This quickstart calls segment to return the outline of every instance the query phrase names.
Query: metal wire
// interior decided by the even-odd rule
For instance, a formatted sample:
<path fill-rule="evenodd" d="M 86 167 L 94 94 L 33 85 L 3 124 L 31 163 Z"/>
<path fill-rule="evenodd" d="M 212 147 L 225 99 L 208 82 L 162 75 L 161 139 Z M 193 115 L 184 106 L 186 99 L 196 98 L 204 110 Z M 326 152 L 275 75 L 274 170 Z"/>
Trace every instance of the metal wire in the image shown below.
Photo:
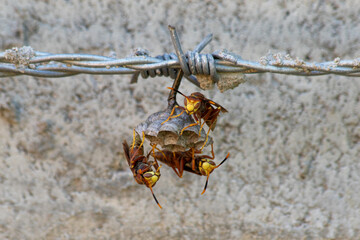
<path fill-rule="evenodd" d="M 0 53 L 0 77 L 11 77 L 21 75 L 27 75 L 39 77 L 65 77 L 80 74 L 133 74 L 132 82 L 136 82 L 140 74 L 143 78 L 161 76 L 168 76 L 175 79 L 180 68 L 184 73 L 184 76 L 195 85 L 200 86 L 195 75 L 208 75 L 216 82 L 221 74 L 226 73 L 237 73 L 252 74 L 269 72 L 283 74 L 305 76 L 315 76 L 328 74 L 332 74 L 356 77 L 360 77 L 360 58 L 349 60 L 341 60 L 338 58 L 332 61 L 319 63 L 315 62 L 312 63 L 304 61 L 298 58 L 292 58 L 288 55 L 276 54 L 270 54 L 260 58 L 259 62 L 244 60 L 238 55 L 224 50 L 215 52 L 211 54 L 201 54 L 200 51 L 212 40 L 212 35 L 208 35 L 195 49 L 184 54 L 181 49 L 181 46 L 174 27 L 169 26 L 170 32 L 176 53 L 165 54 L 160 56 L 152 57 L 144 50 L 137 53 L 133 56 L 120 59 L 117 58 L 86 54 L 55 54 L 33 51 L 32 47 L 13 48 Z"/>

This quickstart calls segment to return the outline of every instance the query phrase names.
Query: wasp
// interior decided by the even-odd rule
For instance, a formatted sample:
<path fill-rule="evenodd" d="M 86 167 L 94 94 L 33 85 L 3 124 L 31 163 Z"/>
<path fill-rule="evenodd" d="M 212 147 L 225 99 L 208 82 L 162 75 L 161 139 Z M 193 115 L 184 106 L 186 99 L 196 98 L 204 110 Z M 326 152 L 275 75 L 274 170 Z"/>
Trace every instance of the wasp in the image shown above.
<path fill-rule="evenodd" d="M 160 171 L 161 166 L 158 165 L 157 161 L 153 162 L 148 160 L 151 152 L 146 156 L 144 156 L 144 150 L 143 145 L 145 137 L 143 132 L 143 138 L 140 144 L 140 140 L 135 137 L 135 131 L 134 129 L 133 138 L 133 142 L 131 148 L 127 145 L 126 139 L 123 143 L 123 147 L 126 159 L 135 179 L 138 184 L 144 184 L 150 189 L 154 199 L 158 206 L 162 208 L 157 199 L 152 189 L 161 176 Z"/>
<path fill-rule="evenodd" d="M 207 142 L 209 133 L 215 129 L 218 115 L 219 116 L 220 112 L 224 113 L 229 112 L 219 104 L 205 97 L 201 92 L 195 92 L 188 96 L 173 88 L 169 87 L 167 88 L 175 91 L 185 97 L 184 102 L 184 107 L 179 106 L 175 106 L 172 110 L 169 116 L 162 124 L 163 124 L 173 118 L 179 117 L 181 115 L 185 112 L 190 115 L 193 115 L 196 122 L 184 127 L 179 134 L 182 135 L 183 131 L 188 128 L 193 126 L 200 125 L 199 136 L 201 135 L 201 131 L 205 123 L 209 128 L 206 137 L 206 139 L 201 149 L 202 150 Z M 179 108 L 183 110 L 177 115 L 173 116 L 175 108 Z M 201 119 L 205 120 L 201 123 Z"/>
<path fill-rule="evenodd" d="M 213 149 L 213 143 L 211 147 L 212 156 L 204 155 L 193 155 L 196 153 L 201 153 L 201 151 L 192 149 L 182 152 L 161 151 L 155 147 L 158 151 L 157 152 L 153 151 L 153 155 L 154 159 L 158 160 L 164 163 L 172 168 L 177 175 L 181 178 L 184 170 L 195 174 L 200 175 L 207 176 L 205 186 L 201 194 L 204 194 L 207 188 L 209 177 L 214 170 L 219 167 L 229 158 L 230 154 L 228 153 L 224 160 L 217 166 L 214 161 L 212 161 L 215 157 Z M 196 167 L 194 168 L 190 165 L 194 161 Z"/>

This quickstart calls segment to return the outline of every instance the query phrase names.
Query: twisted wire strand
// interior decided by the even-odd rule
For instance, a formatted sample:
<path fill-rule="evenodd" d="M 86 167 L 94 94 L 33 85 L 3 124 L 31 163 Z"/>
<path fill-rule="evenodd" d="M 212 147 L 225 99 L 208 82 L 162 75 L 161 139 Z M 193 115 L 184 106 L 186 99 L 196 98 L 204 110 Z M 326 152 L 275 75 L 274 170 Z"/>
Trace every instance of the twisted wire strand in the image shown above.
<path fill-rule="evenodd" d="M 180 69 L 184 70 L 184 74 L 190 81 L 199 86 L 195 76 L 199 74 L 212 76 L 215 82 L 222 73 L 237 73 L 254 74 L 267 72 L 292 75 L 307 76 L 315 76 L 328 74 L 332 74 L 356 77 L 360 77 L 360 58 L 349 60 L 341 60 L 337 58 L 333 61 L 319 63 L 315 62 L 310 63 L 297 58 L 296 59 L 278 54 L 269 55 L 261 58 L 259 62 L 244 60 L 238 55 L 224 50 L 215 52 L 211 54 L 202 54 L 200 52 L 211 39 L 210 34 L 205 40 L 194 49 L 194 51 L 189 51 L 185 54 L 181 52 L 160 55 L 155 57 L 151 57 L 146 54 L 118 59 L 118 58 L 87 54 L 55 54 L 33 51 L 30 47 L 26 47 L 30 52 L 21 53 L 22 49 L 13 48 L 0 53 L 0 77 L 11 77 L 21 75 L 27 75 L 39 77 L 65 77 L 80 74 L 133 74 L 132 82 L 136 82 L 139 75 L 144 78 L 160 76 L 164 76 L 175 79 L 177 74 Z M 183 56 L 181 62 L 179 56 Z"/>

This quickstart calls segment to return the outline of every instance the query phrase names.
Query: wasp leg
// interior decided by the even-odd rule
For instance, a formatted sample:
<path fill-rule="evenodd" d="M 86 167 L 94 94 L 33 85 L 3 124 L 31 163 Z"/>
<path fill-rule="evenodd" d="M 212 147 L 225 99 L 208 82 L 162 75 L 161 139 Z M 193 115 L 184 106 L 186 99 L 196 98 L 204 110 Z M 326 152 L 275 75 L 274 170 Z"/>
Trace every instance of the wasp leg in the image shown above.
<path fill-rule="evenodd" d="M 176 162 L 176 156 L 175 152 L 171 152 L 173 153 L 173 158 L 175 165 L 176 166 L 171 166 L 172 168 L 179 178 L 182 178 L 182 174 L 180 174 L 179 169 L 179 164 L 177 160 Z"/>
<path fill-rule="evenodd" d="M 180 162 L 179 170 L 180 176 L 181 179 L 183 174 L 184 168 L 184 160 L 183 157 L 180 161 Z"/>
<path fill-rule="evenodd" d="M 172 168 L 176 174 L 179 178 L 182 178 L 182 176 L 174 166 L 172 166 Z"/>
<path fill-rule="evenodd" d="M 208 137 L 211 129 L 210 127 L 207 133 L 206 138 L 203 145 L 202 146 L 200 150 L 202 151 L 206 144 L 208 140 Z"/>
<path fill-rule="evenodd" d="M 211 159 L 211 160 L 215 159 L 215 156 L 213 148 L 213 142 L 211 145 L 211 150 L 212 156 L 206 155 L 202 155 L 202 158 Z M 202 152 L 200 151 L 199 151 L 200 153 Z"/>
<path fill-rule="evenodd" d="M 135 134 L 136 136 L 135 127 L 133 130 L 133 141 L 131 147 L 131 149 L 132 151 L 135 145 L 136 138 Z"/>
<path fill-rule="evenodd" d="M 192 148 L 192 170 L 195 170 L 195 150 L 196 149 Z"/>
<path fill-rule="evenodd" d="M 199 136 L 201 136 L 201 131 L 203 127 L 206 122 L 205 121 L 201 124 L 200 125 Z"/>
<path fill-rule="evenodd" d="M 184 131 L 185 130 L 190 127 L 195 126 L 199 124 L 198 120 L 197 122 L 190 124 L 182 129 L 180 133 L 180 135 L 182 135 Z"/>
<path fill-rule="evenodd" d="M 212 157 L 210 158 L 209 156 L 210 159 L 214 159 L 215 157 L 214 151 L 213 148 L 213 142 L 211 145 L 211 149 Z"/>
<path fill-rule="evenodd" d="M 172 118 L 174 118 L 178 117 L 183 114 L 185 110 L 184 110 L 180 113 L 174 116 L 173 116 L 175 109 L 179 107 L 180 106 L 177 106 L 173 107 L 173 108 L 169 116 L 165 121 L 161 123 L 162 125 L 168 121 Z"/>
<path fill-rule="evenodd" d="M 175 163 L 179 173 L 179 177 L 182 178 L 183 173 L 184 169 L 184 159 L 181 155 L 178 160 L 179 161 L 175 161 Z M 174 156 L 174 160 L 175 158 L 175 153 L 173 151 Z"/>

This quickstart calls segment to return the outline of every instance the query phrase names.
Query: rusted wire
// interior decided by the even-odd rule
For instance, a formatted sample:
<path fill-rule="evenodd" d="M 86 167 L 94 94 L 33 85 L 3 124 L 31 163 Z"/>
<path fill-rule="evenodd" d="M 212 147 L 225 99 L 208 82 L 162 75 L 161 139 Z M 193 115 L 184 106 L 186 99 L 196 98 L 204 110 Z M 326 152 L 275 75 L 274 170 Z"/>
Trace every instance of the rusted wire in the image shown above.
<path fill-rule="evenodd" d="M 196 85 L 200 86 L 197 76 L 202 75 L 208 75 L 215 83 L 223 74 L 230 73 L 257 74 L 266 72 L 293 75 L 306 76 L 315 76 L 329 74 L 333 74 L 354 77 L 360 77 L 360 58 L 349 60 L 341 60 L 339 57 L 331 61 L 319 63 L 315 62 L 307 62 L 298 58 L 293 58 L 288 55 L 278 54 L 270 54 L 260 58 L 258 62 L 245 60 L 238 55 L 227 51 L 228 50 L 216 51 L 211 54 L 201 54 L 200 51 L 212 40 L 212 34 L 208 35 L 195 49 L 184 54 L 174 27 L 169 26 L 170 33 L 172 37 L 176 54 L 173 53 L 152 57 L 145 50 L 137 53 L 133 56 L 127 57 L 121 59 L 113 57 L 85 54 L 56 54 L 34 51 L 31 47 L 13 48 L 0 53 L 0 77 L 11 77 L 21 75 L 27 75 L 41 77 L 57 78 L 70 76 L 78 74 L 106 74 L 110 75 L 119 74 L 133 74 L 132 82 L 136 82 L 140 74 L 143 78 L 161 76 L 168 76 L 173 79 L 175 79 L 180 68 L 184 73 L 184 77 Z"/>

